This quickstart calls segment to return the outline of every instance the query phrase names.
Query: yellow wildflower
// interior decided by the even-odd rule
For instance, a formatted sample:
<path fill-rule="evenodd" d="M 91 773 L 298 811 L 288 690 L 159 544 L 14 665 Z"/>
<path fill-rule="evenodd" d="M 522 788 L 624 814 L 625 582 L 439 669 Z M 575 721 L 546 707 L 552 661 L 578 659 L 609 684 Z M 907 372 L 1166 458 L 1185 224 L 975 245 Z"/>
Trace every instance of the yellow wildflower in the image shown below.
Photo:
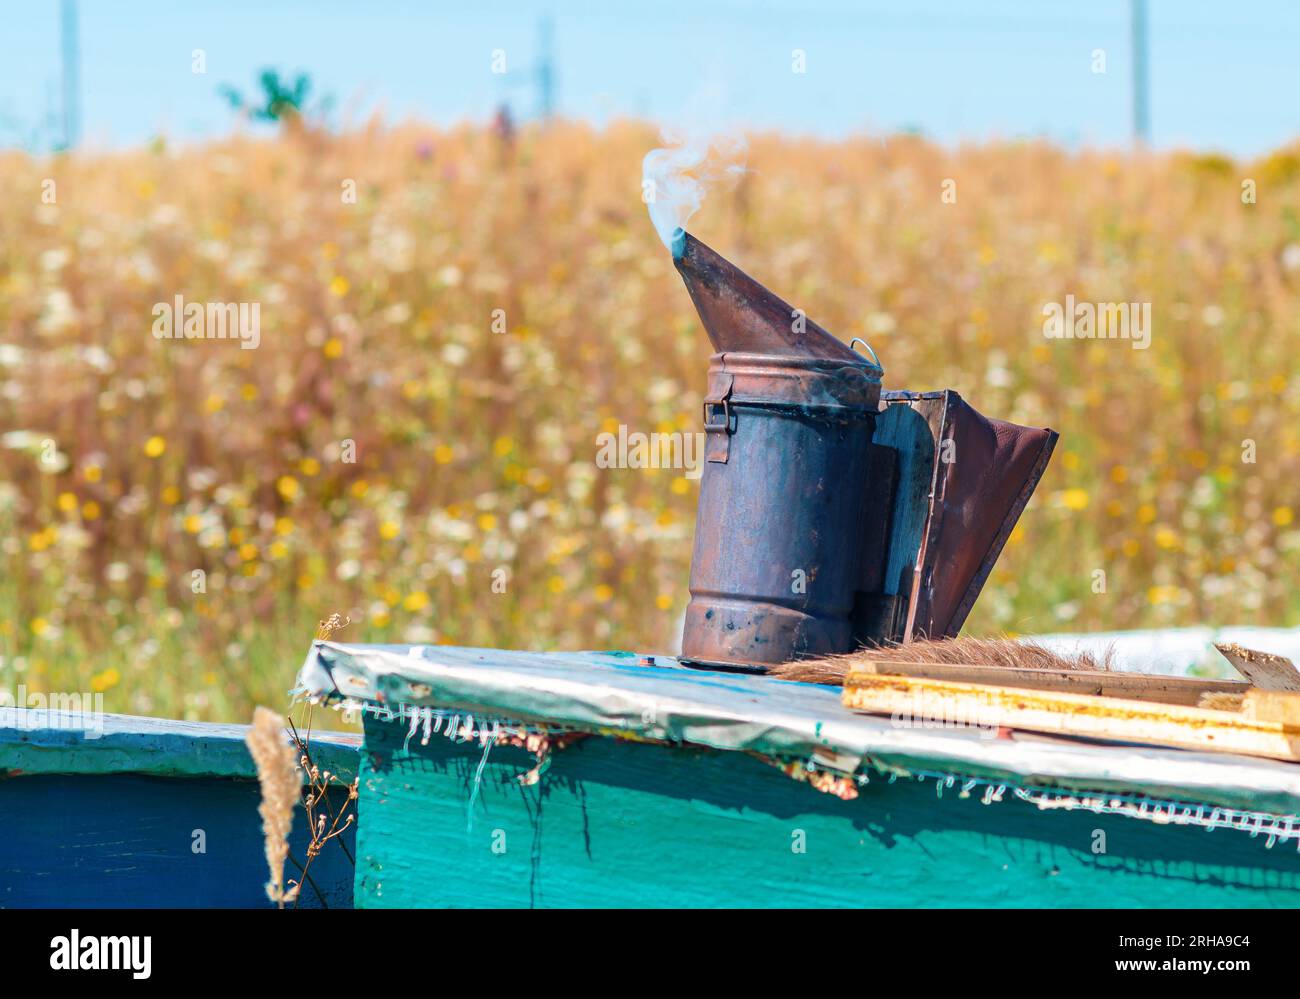
<path fill-rule="evenodd" d="M 101 693 L 117 685 L 121 679 L 121 672 L 115 667 L 111 667 L 91 677 L 91 686 L 94 691 Z"/>
<path fill-rule="evenodd" d="M 1149 587 L 1148 594 L 1148 599 L 1151 604 L 1156 606 L 1174 602 L 1181 596 L 1182 591 L 1179 587 L 1167 585 Z"/>
<path fill-rule="evenodd" d="M 430 599 L 427 593 L 423 591 L 416 591 L 407 595 L 403 601 L 403 608 L 409 612 L 413 613 L 422 611 L 428 607 L 430 603 Z"/>

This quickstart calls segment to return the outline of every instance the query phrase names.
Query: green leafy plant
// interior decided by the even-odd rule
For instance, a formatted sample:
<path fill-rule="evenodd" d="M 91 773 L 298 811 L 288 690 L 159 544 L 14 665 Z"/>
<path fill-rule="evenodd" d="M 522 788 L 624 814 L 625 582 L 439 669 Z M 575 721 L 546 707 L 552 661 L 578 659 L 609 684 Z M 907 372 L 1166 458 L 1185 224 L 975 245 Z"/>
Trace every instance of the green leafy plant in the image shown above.
<path fill-rule="evenodd" d="M 271 123 L 286 123 L 300 121 L 310 113 L 306 102 L 313 86 L 310 77 L 304 73 L 298 73 L 291 81 L 274 69 L 265 69 L 259 74 L 258 83 L 261 90 L 261 95 L 248 98 L 230 85 L 222 85 L 218 90 L 236 112 L 247 114 L 252 120 Z M 331 100 L 324 98 L 311 110 L 311 114 L 323 114 L 328 108 Z"/>

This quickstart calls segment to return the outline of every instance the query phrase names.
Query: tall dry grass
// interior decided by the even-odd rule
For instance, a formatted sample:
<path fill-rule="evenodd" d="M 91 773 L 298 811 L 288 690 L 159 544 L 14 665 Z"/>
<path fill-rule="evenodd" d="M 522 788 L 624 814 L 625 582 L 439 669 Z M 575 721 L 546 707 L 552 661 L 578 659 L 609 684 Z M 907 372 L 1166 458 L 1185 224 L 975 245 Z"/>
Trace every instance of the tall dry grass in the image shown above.
<path fill-rule="evenodd" d="M 284 694 L 319 619 L 338 609 L 354 619 L 345 639 L 561 648 L 669 646 L 685 599 L 696 486 L 679 472 L 596 469 L 596 435 L 604 428 L 696 431 L 709 347 L 640 202 L 639 160 L 656 139 L 646 126 L 559 126 L 506 143 L 489 130 L 372 129 L 339 137 L 311 135 L 42 159 L 0 156 L 0 687 L 104 691 L 109 709 L 233 720 Z M 692 230 L 843 338 L 865 335 L 882 355 L 888 387 L 955 388 L 985 413 L 1062 431 L 1056 458 L 967 626 L 973 634 L 1180 624 L 1296 622 L 1300 386 L 1300 158 L 1288 149 L 1252 164 L 1183 155 L 1073 154 L 1035 143 L 947 150 L 910 138 L 825 143 L 770 136 L 753 140 L 744 178 L 708 199 Z M 1045 340 L 1041 306 L 1069 294 L 1086 301 L 1151 301 L 1152 347 Z M 152 306 L 181 294 L 187 302 L 260 302 L 261 347 L 153 339 Z M 1243 179 L 1257 182 L 1258 203 L 1242 203 Z M 947 178 L 957 181 L 955 205 L 939 198 Z M 357 204 L 340 198 L 346 179 L 357 182 Z M 490 331 L 495 309 L 504 309 L 507 333 Z M 56 204 L 42 203 L 44 180 L 55 181 Z M 1243 440 L 1255 441 L 1256 462 L 1243 463 Z"/>

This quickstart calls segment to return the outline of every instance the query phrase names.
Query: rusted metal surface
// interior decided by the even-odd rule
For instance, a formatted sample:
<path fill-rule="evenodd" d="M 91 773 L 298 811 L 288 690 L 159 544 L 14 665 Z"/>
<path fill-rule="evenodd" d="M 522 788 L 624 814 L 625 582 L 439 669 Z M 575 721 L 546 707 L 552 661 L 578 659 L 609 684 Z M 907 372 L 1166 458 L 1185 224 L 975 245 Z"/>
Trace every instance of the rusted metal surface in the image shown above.
<path fill-rule="evenodd" d="M 984 417 L 952 390 L 937 392 L 885 392 L 882 422 L 921 417 L 933 438 L 931 485 L 923 530 L 914 551 L 893 554 L 913 571 L 898 591 L 907 607 L 900 631 L 884 638 L 903 642 L 918 637 L 952 637 L 960 630 L 1014 526 L 1042 476 L 1059 435 L 1054 430 L 1027 427 Z M 895 541 L 905 546 L 912 542 L 895 533 Z M 872 636 L 858 635 L 863 642 Z"/>
<path fill-rule="evenodd" d="M 863 489 L 871 470 L 870 448 L 882 371 L 814 324 L 792 314 L 792 308 L 689 235 L 675 260 L 717 352 L 711 360 L 704 409 L 706 444 L 682 657 L 697 662 L 747 667 L 784 662 L 801 655 L 821 655 L 850 648 L 861 536 Z"/>
<path fill-rule="evenodd" d="M 746 274 L 733 264 L 688 233 L 683 232 L 674 245 L 674 260 L 716 352 L 741 352 L 811 358 L 823 357 L 857 365 L 862 360 L 852 349 Z"/>
<path fill-rule="evenodd" d="M 882 644 L 902 633 L 902 619 L 907 607 L 906 600 L 899 596 L 899 587 L 888 585 L 887 576 L 895 522 L 895 505 L 899 491 L 900 455 L 897 449 L 873 441 L 870 451 L 870 468 L 860 505 L 862 534 L 857 575 L 858 581 L 851 613 L 853 645 Z"/>
<path fill-rule="evenodd" d="M 707 664 L 759 668 L 797 658 L 846 652 L 863 645 L 956 635 L 1041 475 L 1057 438 L 1056 433 L 984 418 L 954 392 L 888 393 L 880 407 L 882 370 L 684 231 L 673 242 L 673 257 L 714 347 L 704 405 L 706 443 L 682 659 Z"/>
<path fill-rule="evenodd" d="M 880 390 L 862 371 L 819 359 L 772 358 L 772 375 L 739 377 L 727 402 L 711 404 L 702 477 L 682 657 L 713 664 L 753 665 L 781 663 L 796 656 L 825 654 L 850 648 L 852 629 L 849 619 L 857 583 L 855 551 L 861 535 L 861 487 L 867 477 L 875 406 L 870 389 Z M 854 385 L 863 400 L 856 406 L 844 404 L 845 393 L 834 404 L 795 403 L 780 396 L 792 385 L 806 385 L 810 397 L 826 400 Z M 715 356 L 710 384 L 717 385 L 731 355 Z"/>

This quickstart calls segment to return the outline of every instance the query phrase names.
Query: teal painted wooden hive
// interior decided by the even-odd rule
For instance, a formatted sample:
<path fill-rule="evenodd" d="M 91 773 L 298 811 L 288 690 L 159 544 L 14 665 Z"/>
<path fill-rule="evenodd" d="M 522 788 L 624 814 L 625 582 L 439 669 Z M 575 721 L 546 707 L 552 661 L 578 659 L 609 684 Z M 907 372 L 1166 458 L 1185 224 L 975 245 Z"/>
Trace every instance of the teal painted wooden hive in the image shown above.
<path fill-rule="evenodd" d="M 318 642 L 300 674 L 300 694 L 364 715 L 355 895 L 358 907 L 499 906 L 973 906 L 1292 907 L 1300 903 L 1300 766 L 1242 757 L 1062 740 L 993 737 L 970 729 L 907 727 L 843 709 L 837 689 L 680 667 L 673 659 L 613 653 L 542 654 L 440 647 L 360 646 Z"/>

